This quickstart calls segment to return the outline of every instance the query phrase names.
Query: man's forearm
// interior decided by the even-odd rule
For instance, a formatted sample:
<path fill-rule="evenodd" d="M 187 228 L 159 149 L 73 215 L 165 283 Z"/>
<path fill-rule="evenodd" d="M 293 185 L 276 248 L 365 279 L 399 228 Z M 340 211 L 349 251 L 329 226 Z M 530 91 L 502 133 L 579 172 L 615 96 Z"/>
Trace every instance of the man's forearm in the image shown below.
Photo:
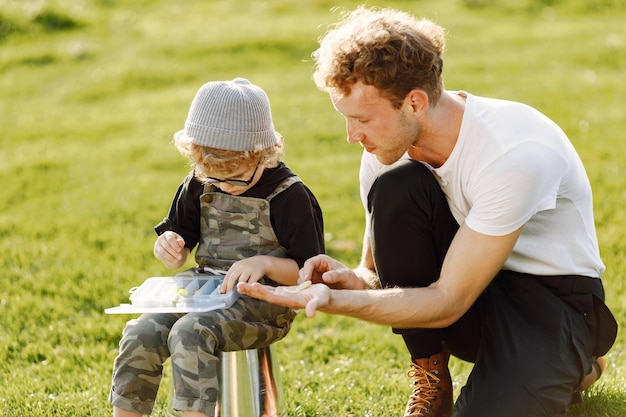
<path fill-rule="evenodd" d="M 344 315 L 379 324 L 386 325 L 397 328 L 439 328 L 446 327 L 453 323 L 462 313 L 458 308 L 447 304 L 448 297 L 439 289 L 435 287 L 427 287 L 423 288 L 393 288 L 381 290 L 332 290 L 329 304 L 318 309 L 327 313 Z"/>

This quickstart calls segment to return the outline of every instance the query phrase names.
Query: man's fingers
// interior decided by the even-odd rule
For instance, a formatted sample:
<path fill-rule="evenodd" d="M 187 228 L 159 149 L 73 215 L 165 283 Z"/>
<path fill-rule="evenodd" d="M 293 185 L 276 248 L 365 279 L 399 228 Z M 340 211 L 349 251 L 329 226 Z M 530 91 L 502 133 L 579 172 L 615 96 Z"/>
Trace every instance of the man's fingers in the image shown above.
<path fill-rule="evenodd" d="M 311 286 L 312 282 L 309 280 L 303 282 L 296 286 L 289 286 L 284 288 L 285 293 L 286 292 L 293 293 L 297 293 Z"/>
<path fill-rule="evenodd" d="M 303 282 L 312 280 L 313 270 L 313 264 L 311 263 L 305 262 L 305 263 L 299 272 L 299 277 L 298 281 L 302 281 Z"/>
<path fill-rule="evenodd" d="M 318 304 L 319 297 L 314 297 L 306 304 L 305 308 L 305 312 L 307 317 L 310 318 L 314 317 Z"/>
<path fill-rule="evenodd" d="M 305 304 L 304 298 L 297 294 L 293 293 L 289 293 L 285 291 L 285 287 L 274 287 L 263 285 L 257 282 L 253 283 L 253 284 L 241 282 L 237 284 L 237 288 L 240 293 L 246 295 L 269 302 L 269 303 L 276 304 L 291 308 L 297 309 L 304 308 Z"/>
<path fill-rule="evenodd" d="M 263 285 L 256 282 L 251 284 L 246 282 L 239 282 L 237 285 L 237 289 L 239 293 L 250 296 L 256 298 L 271 302 L 270 298 L 273 294 L 274 291 L 274 287 L 268 287 Z"/>

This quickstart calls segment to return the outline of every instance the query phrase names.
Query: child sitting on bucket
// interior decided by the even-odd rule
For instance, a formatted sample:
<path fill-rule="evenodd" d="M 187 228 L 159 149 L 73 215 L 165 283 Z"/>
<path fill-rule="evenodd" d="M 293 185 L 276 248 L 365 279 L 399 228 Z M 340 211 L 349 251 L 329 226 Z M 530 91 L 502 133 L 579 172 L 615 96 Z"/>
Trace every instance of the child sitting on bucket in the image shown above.
<path fill-rule="evenodd" d="M 297 283 L 299 269 L 307 259 L 324 251 L 322 213 L 315 196 L 280 159 L 283 152 L 283 137 L 274 130 L 269 101 L 265 92 L 245 79 L 239 78 L 231 81 L 214 81 L 202 86 L 192 102 L 184 128 L 174 135 L 175 146 L 190 160 L 194 170 L 182 181 L 172 203 L 168 217 L 155 227 L 158 237 L 154 246 L 154 255 L 169 268 L 178 269 L 185 264 L 192 249 L 196 247 L 195 260 L 199 266 L 227 271 L 220 291 L 227 292 L 239 282 L 263 282 L 272 285 L 293 285 Z M 109 400 L 114 406 L 113 416 L 139 416 L 152 413 L 162 375 L 163 363 L 171 356 L 175 397 L 172 408 L 183 412 L 183 416 L 214 416 L 219 390 L 218 380 L 220 352 L 266 347 L 286 335 L 296 314 L 293 310 L 242 295 L 230 308 L 201 313 L 173 314 L 168 313 L 146 314 L 128 322 L 124 330 L 114 368 Z"/>

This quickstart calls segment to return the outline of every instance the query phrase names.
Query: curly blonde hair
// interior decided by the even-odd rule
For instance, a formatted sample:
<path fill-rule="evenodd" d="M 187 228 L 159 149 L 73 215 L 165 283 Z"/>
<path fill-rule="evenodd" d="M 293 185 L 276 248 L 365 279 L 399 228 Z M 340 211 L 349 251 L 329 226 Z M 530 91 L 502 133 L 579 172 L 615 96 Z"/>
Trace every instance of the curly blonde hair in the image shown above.
<path fill-rule="evenodd" d="M 272 168 L 277 166 L 284 151 L 284 138 L 276 131 L 277 143 L 269 148 L 246 151 L 237 151 L 220 149 L 198 145 L 193 142 L 193 138 L 186 134 L 181 130 L 174 135 L 174 143 L 176 147 L 181 154 L 189 159 L 196 178 L 203 183 L 207 183 L 209 177 L 227 177 L 234 172 L 243 168 L 252 169 L 258 165 L 262 165 L 268 168 Z"/>
<path fill-rule="evenodd" d="M 424 90 L 428 96 L 430 102 L 434 107 L 443 90 L 443 81 L 442 77 L 443 61 L 442 55 L 445 49 L 445 33 L 443 28 L 428 19 L 418 20 L 404 12 L 392 9 L 378 9 L 361 6 L 354 11 L 342 13 L 342 20 L 330 28 L 325 35 L 320 38 L 320 46 L 313 54 L 316 66 L 313 78 L 319 88 L 332 94 L 349 95 L 353 84 L 359 81 L 377 88 L 383 97 L 388 98 L 394 107 L 399 108 L 409 91 L 417 88 Z"/>

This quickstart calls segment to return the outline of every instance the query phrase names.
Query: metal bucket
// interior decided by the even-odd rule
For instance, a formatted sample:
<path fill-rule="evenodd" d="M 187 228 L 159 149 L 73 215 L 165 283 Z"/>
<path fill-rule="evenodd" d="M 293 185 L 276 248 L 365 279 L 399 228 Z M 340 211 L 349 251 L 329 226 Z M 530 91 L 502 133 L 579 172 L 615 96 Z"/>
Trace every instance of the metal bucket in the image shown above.
<path fill-rule="evenodd" d="M 220 390 L 215 416 L 220 417 L 277 417 L 284 413 L 283 406 L 282 392 L 279 378 L 278 365 L 272 361 L 271 346 L 263 348 L 228 352 L 221 352 L 220 357 L 220 370 L 219 374 Z M 182 417 L 182 413 L 173 410 L 174 388 L 172 383 L 168 400 L 168 417 Z"/>

